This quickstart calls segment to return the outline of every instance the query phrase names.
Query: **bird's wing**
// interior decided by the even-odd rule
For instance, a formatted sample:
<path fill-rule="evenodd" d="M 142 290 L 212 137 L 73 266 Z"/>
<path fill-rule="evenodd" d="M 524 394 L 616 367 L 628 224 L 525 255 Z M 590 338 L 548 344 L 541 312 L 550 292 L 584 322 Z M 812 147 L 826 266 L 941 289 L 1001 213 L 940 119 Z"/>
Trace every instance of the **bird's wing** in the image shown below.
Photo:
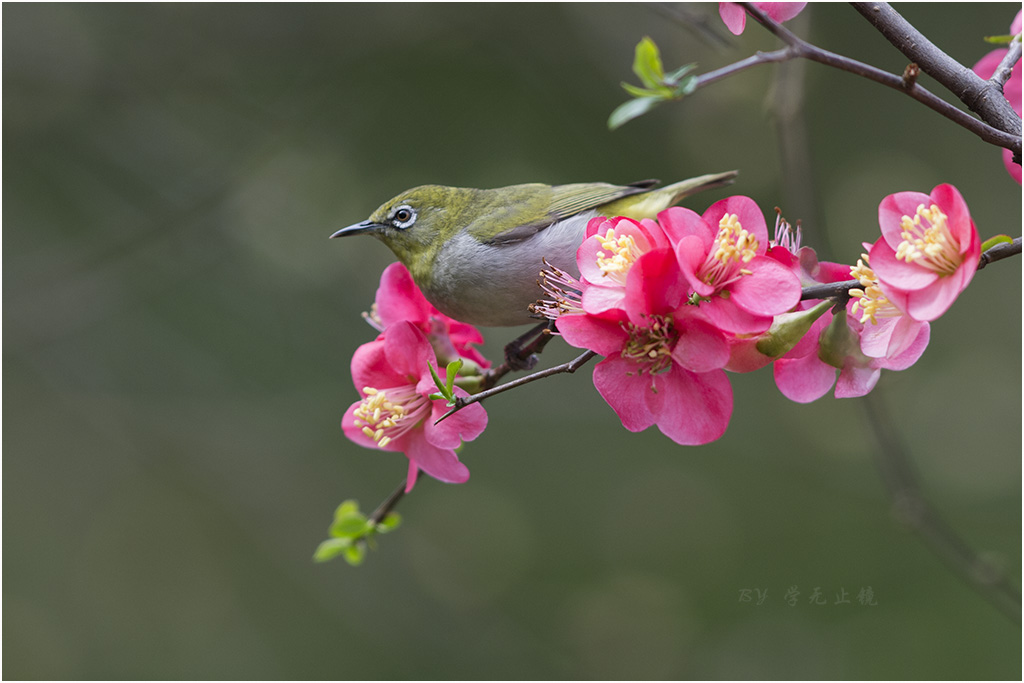
<path fill-rule="evenodd" d="M 585 183 L 550 186 L 548 195 L 543 198 L 547 205 L 537 212 L 534 205 L 529 212 L 533 218 L 489 238 L 485 242 L 490 245 L 504 245 L 517 243 L 530 237 L 553 224 L 578 214 L 598 207 L 624 197 L 646 192 L 658 184 L 659 180 L 644 180 L 624 186 L 620 186 L 603 183 Z"/>

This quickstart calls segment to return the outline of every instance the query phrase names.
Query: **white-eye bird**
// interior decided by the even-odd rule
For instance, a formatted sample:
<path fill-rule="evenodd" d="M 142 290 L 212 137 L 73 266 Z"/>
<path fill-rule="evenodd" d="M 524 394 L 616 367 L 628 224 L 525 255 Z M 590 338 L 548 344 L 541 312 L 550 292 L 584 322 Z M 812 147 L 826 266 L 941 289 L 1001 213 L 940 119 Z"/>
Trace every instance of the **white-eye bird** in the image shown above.
<path fill-rule="evenodd" d="M 410 272 L 419 289 L 437 309 L 456 320 L 480 326 L 513 326 L 534 322 L 527 307 L 543 295 L 537 281 L 546 261 L 578 277 L 575 254 L 583 239 L 588 221 L 597 216 L 623 216 L 636 219 L 650 218 L 696 192 L 732 183 L 736 171 L 704 175 L 652 190 L 659 181 L 649 180 L 622 186 L 603 183 L 586 183 L 559 185 L 525 184 L 486 190 L 429 185 L 412 188 L 384 203 L 365 221 L 338 230 L 330 238 L 369 233 L 387 245 Z"/>

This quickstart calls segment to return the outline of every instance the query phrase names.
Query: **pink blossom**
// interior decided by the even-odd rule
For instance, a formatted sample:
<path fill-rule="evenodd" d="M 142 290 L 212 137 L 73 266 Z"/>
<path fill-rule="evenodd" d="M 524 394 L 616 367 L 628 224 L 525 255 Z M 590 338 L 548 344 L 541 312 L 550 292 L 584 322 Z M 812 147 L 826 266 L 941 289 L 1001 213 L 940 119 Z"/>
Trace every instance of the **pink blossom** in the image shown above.
<path fill-rule="evenodd" d="M 870 265 L 877 277 L 881 290 L 892 304 L 915 320 L 923 322 L 934 320 L 941 316 L 970 282 L 977 268 L 980 255 L 980 240 L 966 204 L 954 186 L 944 184 L 935 187 L 929 196 L 918 192 L 902 192 L 887 196 L 879 205 L 879 222 L 883 236 L 869 249 Z"/>
<path fill-rule="evenodd" d="M 482 335 L 474 326 L 450 318 L 430 304 L 415 284 L 410 273 L 401 262 L 389 264 L 382 274 L 372 310 L 368 317 L 380 331 L 399 321 L 410 321 L 427 336 L 442 364 L 461 358 L 472 361 L 482 368 L 490 368 L 490 363 L 472 344 L 484 343 Z"/>
<path fill-rule="evenodd" d="M 1022 71 L 1021 62 L 1019 59 L 1012 69 L 1010 77 L 1003 86 L 1003 93 L 1005 97 L 1011 104 L 1018 116 L 1022 116 Z M 978 76 L 985 79 L 990 79 L 1007 53 L 1008 48 L 1002 48 L 991 51 L 974 65 L 973 69 Z M 1022 173 L 1021 165 L 1013 162 L 1013 156 L 1009 149 L 1002 149 L 1004 163 L 1010 175 L 1021 185 Z M 1018 12 L 1010 27 L 1010 35 L 1016 35 L 1022 32 L 1022 14 Z"/>
<path fill-rule="evenodd" d="M 658 224 L 648 219 L 641 222 L 625 217 L 604 218 L 599 216 L 588 223 L 585 239 L 577 251 L 577 261 L 583 285 L 582 306 L 586 312 L 597 315 L 609 310 L 622 307 L 625 294 L 627 277 L 634 263 L 643 255 L 655 249 L 670 247 L 668 241 Z"/>
<path fill-rule="evenodd" d="M 908 368 L 920 358 L 929 341 L 930 329 L 928 323 L 918 324 L 916 335 L 906 347 L 892 356 L 871 357 L 863 352 L 866 324 L 849 319 L 847 309 L 829 320 L 825 316 L 816 322 L 809 333 L 790 353 L 774 363 L 774 378 L 779 389 L 788 399 L 801 403 L 808 403 L 821 397 L 835 384 L 835 398 L 863 397 L 875 387 L 883 369 L 898 371 Z"/>
<path fill-rule="evenodd" d="M 765 256 L 768 242 L 767 230 L 763 215 L 751 198 L 734 196 L 715 203 L 700 216 L 687 209 L 673 207 L 659 214 L 659 221 L 675 248 L 681 271 L 691 288 L 701 315 L 724 332 L 735 334 L 756 334 L 769 329 L 773 316 L 791 310 L 800 300 L 800 282 L 790 270 L 775 260 Z"/>
<path fill-rule="evenodd" d="M 704 444 L 719 438 L 727 428 L 732 410 L 732 390 L 722 368 L 728 359 L 728 345 L 722 332 L 693 314 L 692 306 L 672 304 L 678 297 L 680 279 L 676 259 L 670 250 L 662 248 L 643 254 L 633 264 L 627 277 L 624 308 L 609 309 L 600 316 L 588 314 L 566 314 L 558 318 L 558 327 L 564 339 L 573 346 L 591 349 L 607 357 L 595 367 L 593 378 L 595 386 L 629 431 L 641 431 L 653 425 L 675 442 L 684 445 Z"/>
<path fill-rule="evenodd" d="M 433 423 L 447 410 L 446 401 L 428 398 L 437 388 L 427 366 L 435 361 L 435 353 L 424 333 L 411 322 L 399 321 L 388 326 L 377 340 L 361 345 L 354 354 L 351 367 L 354 383 L 362 398 L 350 406 L 342 420 L 343 431 L 350 440 L 364 447 L 404 453 L 409 460 L 406 491 L 412 490 L 419 469 L 442 482 L 461 483 L 469 479 L 469 471 L 458 459 L 454 451 L 464 441 L 471 441 L 481 434 L 487 423 L 486 413 L 478 403 L 471 404 L 438 424 Z M 456 387 L 456 395 L 465 396 L 466 392 Z"/>
<path fill-rule="evenodd" d="M 778 23 L 787 21 L 798 15 L 806 7 L 807 2 L 758 2 L 752 4 Z M 719 2 L 719 15 L 727 27 L 735 36 L 743 33 L 746 21 L 746 12 L 739 4 L 731 2 Z"/>

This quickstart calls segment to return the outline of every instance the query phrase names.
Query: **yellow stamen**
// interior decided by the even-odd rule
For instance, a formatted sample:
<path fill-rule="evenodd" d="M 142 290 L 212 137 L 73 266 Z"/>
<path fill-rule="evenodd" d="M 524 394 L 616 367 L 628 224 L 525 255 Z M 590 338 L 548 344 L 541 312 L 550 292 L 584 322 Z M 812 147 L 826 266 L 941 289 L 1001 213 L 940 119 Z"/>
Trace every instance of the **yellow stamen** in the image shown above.
<path fill-rule="evenodd" d="M 860 323 L 878 324 L 877 317 L 888 318 L 900 316 L 902 312 L 886 298 L 878 283 L 877 277 L 869 266 L 867 254 L 863 254 L 857 265 L 851 268 L 851 276 L 860 282 L 862 288 L 854 288 L 849 290 L 850 297 L 857 299 L 852 307 L 852 311 L 855 315 L 859 308 L 862 312 Z"/>
<path fill-rule="evenodd" d="M 642 254 L 632 236 L 626 235 L 616 236 L 614 229 L 609 228 L 604 236 L 597 235 L 602 251 L 598 251 L 596 262 L 604 277 L 610 276 L 624 284 L 626 275 L 634 263 Z"/>
<path fill-rule="evenodd" d="M 757 254 L 759 244 L 755 236 L 743 228 L 736 214 L 727 214 L 720 220 L 718 233 L 715 239 L 716 244 L 709 253 L 699 275 L 703 282 L 721 288 L 742 276 L 752 274 L 751 270 L 738 266 L 750 262 Z"/>
<path fill-rule="evenodd" d="M 896 258 L 909 263 L 915 263 L 943 276 L 953 274 L 961 262 L 958 243 L 949 231 L 947 216 L 934 204 L 928 207 L 923 204 L 918 206 L 914 217 L 904 215 L 901 219 L 901 236 L 903 240 L 896 249 Z"/>
<path fill-rule="evenodd" d="M 364 398 L 354 412 L 356 427 L 362 427 L 361 432 L 378 444 L 382 448 L 393 440 L 418 424 L 425 413 L 429 411 L 430 400 L 416 392 L 414 385 L 381 390 L 371 387 L 363 387 Z"/>

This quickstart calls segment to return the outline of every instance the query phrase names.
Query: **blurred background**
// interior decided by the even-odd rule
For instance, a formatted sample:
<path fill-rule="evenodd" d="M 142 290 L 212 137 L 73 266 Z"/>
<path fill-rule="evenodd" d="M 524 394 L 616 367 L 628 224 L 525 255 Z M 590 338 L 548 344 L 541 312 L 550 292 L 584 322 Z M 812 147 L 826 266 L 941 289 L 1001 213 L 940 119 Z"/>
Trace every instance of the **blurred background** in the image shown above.
<path fill-rule="evenodd" d="M 351 354 L 374 334 L 362 321 L 391 253 L 373 239 L 327 240 L 406 187 L 427 183 L 489 187 L 525 182 L 676 180 L 706 172 L 740 169 L 737 186 L 693 199 L 696 211 L 733 192 L 804 222 L 804 240 L 824 257 L 851 263 L 878 234 L 877 204 L 887 194 L 950 182 L 962 191 L 982 236 L 1021 233 L 1021 191 L 1003 169 L 999 151 L 901 94 L 815 64 L 749 70 L 609 133 L 604 122 L 625 96 L 635 45 L 646 34 L 658 42 L 668 69 L 693 61 L 705 72 L 779 44 L 752 21 L 739 39 L 726 34 L 714 4 L 3 5 L 3 392 L 3 678 L 261 679 L 718 678 L 1020 678 L 1020 628 L 953 573 L 897 519 L 876 464 L 877 442 L 859 399 L 796 405 L 780 396 L 768 371 L 732 377 L 736 407 L 727 435 L 705 448 L 679 448 L 655 430 L 628 434 L 592 388 L 589 367 L 488 400 L 490 427 L 461 453 L 473 476 L 461 487 L 422 480 L 399 507 L 405 523 L 358 567 L 310 560 L 339 502 L 350 497 L 372 510 L 405 476 L 405 459 L 358 448 L 343 437 L 338 420 L 357 395 L 348 372 Z M 931 345 L 916 367 L 883 375 L 874 397 L 899 431 L 927 497 L 954 532 L 1019 588 L 1021 568 L 1021 260 L 1016 258 L 987 267 L 932 330 Z M 908 19 L 955 58 L 970 66 L 989 50 L 981 36 L 1006 33 L 1019 4 L 899 5 Z M 812 6 L 789 26 L 819 45 L 899 74 L 907 61 L 848 5 Z M 490 329 L 486 352 L 496 358 L 512 331 Z M 551 365 L 575 354 L 553 343 L 542 362 Z M 857 601 L 870 588 L 875 606 Z"/>

